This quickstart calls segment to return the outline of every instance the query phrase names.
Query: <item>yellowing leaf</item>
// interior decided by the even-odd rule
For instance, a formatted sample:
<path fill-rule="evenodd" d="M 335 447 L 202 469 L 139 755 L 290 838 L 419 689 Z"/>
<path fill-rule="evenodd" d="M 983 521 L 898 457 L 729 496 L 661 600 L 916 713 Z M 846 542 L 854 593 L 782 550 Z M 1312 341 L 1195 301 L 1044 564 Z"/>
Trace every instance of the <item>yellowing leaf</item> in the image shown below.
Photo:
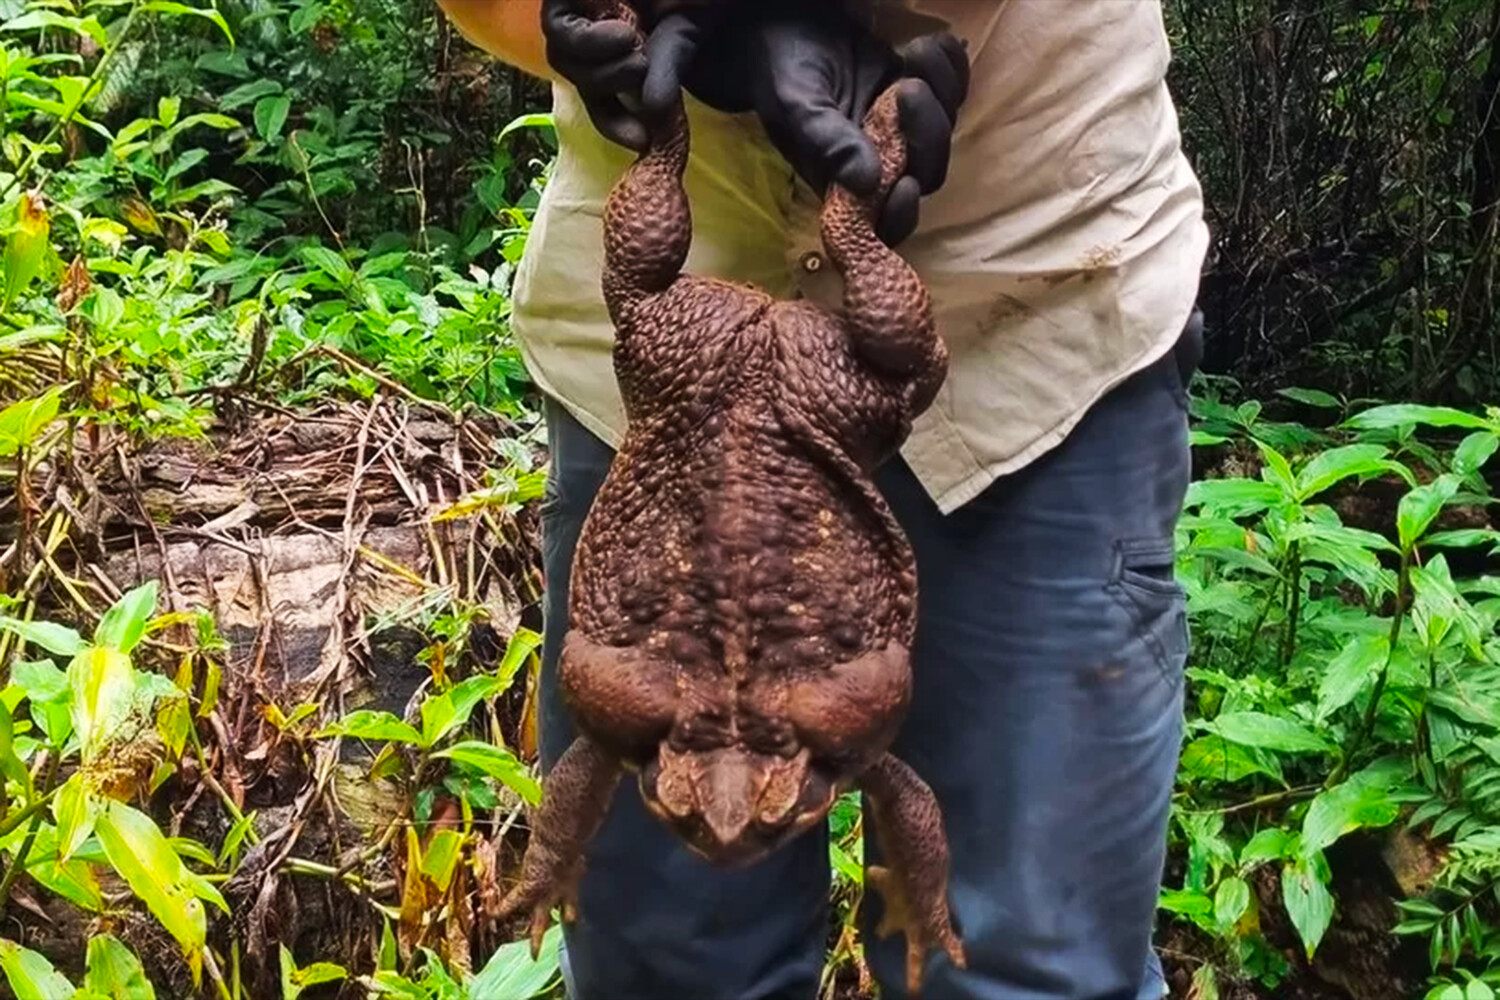
<path fill-rule="evenodd" d="M 39 272 L 45 255 L 49 247 L 50 223 L 40 191 L 29 191 L 20 198 L 15 224 L 9 230 L 0 271 L 0 313 L 7 311 L 11 303 L 24 292 Z"/>
<path fill-rule="evenodd" d="M 59 789 L 52 805 L 53 813 L 56 820 L 59 855 L 62 861 L 68 861 L 93 831 L 100 811 L 100 799 L 91 793 L 80 774 L 74 774 Z"/>
<path fill-rule="evenodd" d="M 110 863 L 163 926 L 179 943 L 192 971 L 195 984 L 201 980 L 202 958 L 206 937 L 206 912 L 187 871 L 163 834 L 150 817 L 121 802 L 109 801 L 98 819 L 96 833 Z"/>
<path fill-rule="evenodd" d="M 127 223 L 139 232 L 151 235 L 161 235 L 162 230 L 155 212 L 143 200 L 130 195 L 121 201 L 121 210 Z"/>
<path fill-rule="evenodd" d="M 93 645 L 74 658 L 68 669 L 69 679 L 73 694 L 71 709 L 73 727 L 81 742 L 84 762 L 90 761 L 120 728 L 128 717 L 134 696 L 135 672 L 129 657 L 115 649 Z"/>
<path fill-rule="evenodd" d="M 442 829 L 435 832 L 423 853 L 422 864 L 422 871 L 432 882 L 440 892 L 446 892 L 459 860 L 464 838 L 458 831 L 450 829 Z"/>

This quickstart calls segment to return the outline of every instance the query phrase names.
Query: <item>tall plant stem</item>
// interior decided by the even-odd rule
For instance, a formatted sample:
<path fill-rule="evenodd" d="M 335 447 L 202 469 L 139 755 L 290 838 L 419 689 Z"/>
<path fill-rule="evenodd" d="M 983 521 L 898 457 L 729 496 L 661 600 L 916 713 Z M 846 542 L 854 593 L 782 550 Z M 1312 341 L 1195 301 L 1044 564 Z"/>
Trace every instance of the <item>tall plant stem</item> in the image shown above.
<path fill-rule="evenodd" d="M 1377 718 L 1378 707 L 1388 682 L 1390 669 L 1396 650 L 1409 599 L 1410 584 L 1411 550 L 1406 548 L 1402 553 L 1396 591 L 1393 618 L 1389 632 L 1387 654 L 1375 682 L 1359 728 L 1349 743 L 1345 755 L 1328 777 L 1324 787 L 1330 788 L 1341 782 L 1347 775 L 1354 759 L 1372 734 Z"/>

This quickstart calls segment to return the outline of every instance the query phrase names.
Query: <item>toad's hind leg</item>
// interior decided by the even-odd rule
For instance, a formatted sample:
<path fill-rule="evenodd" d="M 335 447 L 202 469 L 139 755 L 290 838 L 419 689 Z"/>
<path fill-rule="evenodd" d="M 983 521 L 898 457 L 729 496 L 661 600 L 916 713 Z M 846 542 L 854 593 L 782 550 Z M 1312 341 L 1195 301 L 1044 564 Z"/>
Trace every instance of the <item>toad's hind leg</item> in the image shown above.
<path fill-rule="evenodd" d="M 895 86 L 881 95 L 865 119 L 865 130 L 881 157 L 882 173 L 876 196 L 862 200 L 840 187 L 831 188 L 820 219 L 824 245 L 844 281 L 844 318 L 855 354 L 876 372 L 907 381 L 909 415 L 914 416 L 929 407 L 947 374 L 948 352 L 937 332 L 929 293 L 912 266 L 880 240 L 874 229 L 874 212 L 905 169 L 906 145 L 900 126 Z"/>
<path fill-rule="evenodd" d="M 638 307 L 648 298 L 666 291 L 680 276 L 690 250 L 692 230 L 691 215 L 683 181 L 689 153 L 689 132 L 684 108 L 679 100 L 665 120 L 652 126 L 649 149 L 631 165 L 612 190 L 606 204 L 604 219 L 605 263 L 602 288 L 611 317 L 621 334 L 628 335 L 651 323 L 649 319 L 637 316 Z"/>
<path fill-rule="evenodd" d="M 499 921 L 526 910 L 531 912 L 530 941 L 533 958 L 537 957 L 553 906 L 562 904 L 564 921 L 571 921 L 576 913 L 578 883 L 583 873 L 583 848 L 600 826 L 621 773 L 618 760 L 584 736 L 571 745 L 544 780 L 543 797 L 523 861 L 520 881 L 501 902 L 495 916 Z"/>
<path fill-rule="evenodd" d="M 907 940 L 907 993 L 918 996 L 927 952 L 934 946 L 940 947 L 958 969 L 966 966 L 963 946 L 953 927 L 947 897 L 949 857 L 940 808 L 930 788 L 904 763 L 888 753 L 857 780 L 867 799 L 877 843 L 887 863 L 884 867 L 870 867 L 868 881 L 881 893 L 885 912 L 876 933 L 883 938 L 899 930 Z"/>

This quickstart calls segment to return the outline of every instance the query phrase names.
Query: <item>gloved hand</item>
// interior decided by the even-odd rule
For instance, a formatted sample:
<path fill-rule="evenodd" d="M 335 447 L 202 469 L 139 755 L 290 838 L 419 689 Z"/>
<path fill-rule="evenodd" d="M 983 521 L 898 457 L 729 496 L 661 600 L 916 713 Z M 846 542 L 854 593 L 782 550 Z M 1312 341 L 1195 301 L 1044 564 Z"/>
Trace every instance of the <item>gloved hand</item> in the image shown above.
<path fill-rule="evenodd" d="M 542 28 L 549 65 L 577 89 L 596 129 L 605 137 L 640 153 L 647 147 L 647 131 L 638 114 L 627 108 L 620 95 L 638 95 L 647 75 L 647 56 L 640 44 L 637 29 L 621 19 L 596 20 L 588 14 L 585 0 L 542 0 Z"/>
<path fill-rule="evenodd" d="M 665 113 L 683 86 L 702 102 L 727 112 L 756 111 L 774 145 L 806 182 L 821 194 L 834 182 L 859 195 L 869 195 L 879 184 L 879 163 L 877 153 L 860 128 L 864 116 L 874 101 L 891 83 L 901 79 L 899 98 L 901 122 L 909 144 L 906 171 L 888 194 L 877 223 L 878 234 L 889 246 L 901 242 L 917 227 L 920 197 L 938 189 L 947 178 L 953 128 L 969 87 L 969 63 L 962 42 L 946 32 L 921 37 L 895 52 L 830 3 L 807 0 L 760 0 L 739 5 L 726 17 L 722 5 L 673 12 L 651 26 L 646 49 L 647 68 L 641 91 L 643 112 L 650 117 Z"/>

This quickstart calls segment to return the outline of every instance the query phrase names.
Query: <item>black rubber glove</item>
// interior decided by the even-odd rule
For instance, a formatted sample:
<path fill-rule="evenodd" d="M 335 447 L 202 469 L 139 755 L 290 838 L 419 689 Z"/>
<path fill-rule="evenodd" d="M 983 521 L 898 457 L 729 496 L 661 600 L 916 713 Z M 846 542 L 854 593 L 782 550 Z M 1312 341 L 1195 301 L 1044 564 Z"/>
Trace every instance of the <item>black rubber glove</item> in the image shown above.
<path fill-rule="evenodd" d="M 647 55 L 639 44 L 637 30 L 622 19 L 595 20 L 586 14 L 583 0 L 542 0 L 542 30 L 546 45 L 546 57 L 552 68 L 577 89 L 596 129 L 607 138 L 640 153 L 647 147 L 647 131 L 638 114 L 627 108 L 620 95 L 638 95 L 647 75 Z"/>
<path fill-rule="evenodd" d="M 652 27 L 647 45 L 648 72 L 641 91 L 644 114 L 661 115 L 683 86 L 704 103 L 727 112 L 756 111 L 774 145 L 806 182 L 821 194 L 834 182 L 860 195 L 870 194 L 879 183 L 879 158 L 859 126 L 871 104 L 893 81 L 902 80 L 898 104 L 909 150 L 906 172 L 889 193 L 876 227 L 888 246 L 901 242 L 917 227 L 920 197 L 940 188 L 947 176 L 954 124 L 969 87 L 969 63 L 962 43 L 948 32 L 924 36 L 895 52 L 832 4 L 810 0 L 770 0 L 738 6 L 727 19 L 719 10 L 691 10 L 668 15 Z"/>

